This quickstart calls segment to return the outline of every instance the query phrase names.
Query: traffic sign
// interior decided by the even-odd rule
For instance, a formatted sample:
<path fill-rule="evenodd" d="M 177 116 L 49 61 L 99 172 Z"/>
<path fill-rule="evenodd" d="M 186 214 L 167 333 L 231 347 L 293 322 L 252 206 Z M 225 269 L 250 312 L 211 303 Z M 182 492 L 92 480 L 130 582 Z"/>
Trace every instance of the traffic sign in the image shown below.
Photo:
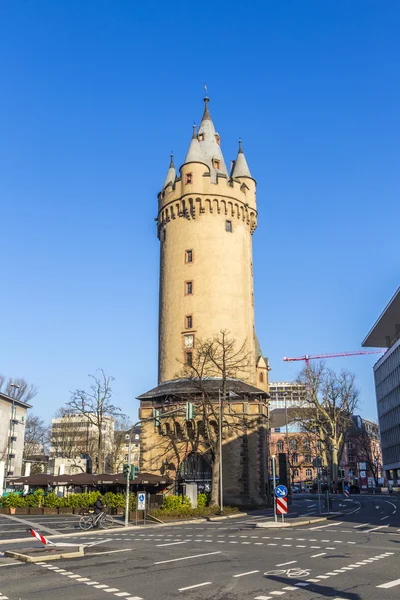
<path fill-rule="evenodd" d="M 285 485 L 278 485 L 275 490 L 275 494 L 276 498 L 283 498 L 287 496 L 288 495 L 288 491 Z"/>
<path fill-rule="evenodd" d="M 138 492 L 137 497 L 137 509 L 140 510 L 145 510 L 146 508 L 146 493 L 144 492 Z"/>
<path fill-rule="evenodd" d="M 276 510 L 277 514 L 287 514 L 288 512 L 288 502 L 286 497 L 282 498 L 277 496 L 276 501 Z"/>

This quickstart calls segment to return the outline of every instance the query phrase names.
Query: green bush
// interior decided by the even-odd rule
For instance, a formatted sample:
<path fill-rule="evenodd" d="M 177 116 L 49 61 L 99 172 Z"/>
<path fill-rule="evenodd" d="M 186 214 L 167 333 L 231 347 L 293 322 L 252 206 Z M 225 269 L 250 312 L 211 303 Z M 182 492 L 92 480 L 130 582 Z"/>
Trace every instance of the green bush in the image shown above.
<path fill-rule="evenodd" d="M 10 493 L 5 497 L 3 501 L 3 505 L 6 507 L 13 508 L 18 508 L 22 507 L 23 508 L 27 507 L 26 499 L 18 493 L 13 492 L 11 493 Z"/>
<path fill-rule="evenodd" d="M 44 498 L 43 502 L 43 506 L 47 508 L 55 508 L 60 506 L 60 499 L 55 492 L 49 492 Z"/>
<path fill-rule="evenodd" d="M 182 510 L 187 508 L 191 508 L 191 502 L 189 496 L 184 496 L 168 495 L 170 496 L 165 496 L 163 505 L 161 510 Z"/>
<path fill-rule="evenodd" d="M 209 501 L 209 499 L 208 494 L 204 493 L 199 493 L 197 499 L 197 506 L 200 507 L 205 507 L 208 505 Z"/>

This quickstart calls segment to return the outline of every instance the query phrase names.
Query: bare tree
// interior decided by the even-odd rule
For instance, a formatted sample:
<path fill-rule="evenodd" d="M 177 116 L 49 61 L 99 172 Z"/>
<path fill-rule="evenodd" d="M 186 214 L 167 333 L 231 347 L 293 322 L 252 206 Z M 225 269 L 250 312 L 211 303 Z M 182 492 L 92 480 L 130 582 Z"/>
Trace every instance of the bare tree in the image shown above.
<path fill-rule="evenodd" d="M 327 368 L 323 361 L 309 366 L 300 373 L 298 380 L 304 387 L 303 396 L 301 406 L 290 410 L 291 414 L 301 427 L 302 431 L 314 436 L 321 449 L 321 456 L 325 464 L 330 466 L 332 479 L 337 482 L 339 459 L 343 451 L 345 440 L 351 424 L 351 416 L 354 412 L 358 404 L 359 392 L 355 384 L 355 375 L 346 371 L 337 373 Z"/>
<path fill-rule="evenodd" d="M 168 407 L 160 407 L 161 412 L 165 410 L 174 415 L 165 420 L 161 417 L 162 436 L 154 457 L 163 451 L 166 456 L 174 455 L 173 465 L 177 472 L 181 469 L 185 460 L 191 455 L 207 457 L 211 462 L 212 481 L 211 504 L 219 505 L 220 459 L 220 430 L 223 441 L 235 433 L 239 438 L 246 430 L 248 417 L 231 410 L 232 401 L 240 397 L 234 392 L 235 380 L 246 378 L 250 364 L 250 356 L 246 342 L 238 347 L 228 331 L 223 330 L 210 339 L 196 340 L 196 348 L 192 355 L 192 363 L 184 365 L 178 376 L 186 382 L 186 391 L 170 400 Z M 195 405 L 196 419 L 186 421 L 183 404 L 190 401 Z M 165 469 L 171 468 L 171 463 Z"/>
<path fill-rule="evenodd" d="M 125 463 L 125 454 L 124 450 L 127 445 L 126 436 L 132 427 L 132 421 L 125 415 L 120 415 L 116 417 L 114 424 L 114 433 L 112 453 L 112 464 L 113 472 L 117 473 L 122 471 L 123 464 Z"/>
<path fill-rule="evenodd" d="M 102 369 L 98 369 L 95 375 L 89 375 L 92 381 L 89 392 L 79 388 L 73 392 L 70 400 L 67 404 L 68 409 L 77 414 L 83 415 L 96 429 L 97 437 L 98 472 L 102 474 L 103 470 L 104 432 L 109 417 L 117 417 L 121 415 L 121 409 L 111 403 L 112 393 L 111 383 L 115 380 L 110 376 L 106 376 Z"/>
<path fill-rule="evenodd" d="M 16 377 L 14 378 L 9 377 L 8 380 L 4 375 L 0 375 L 0 392 L 5 394 L 13 398 L 22 402 L 28 403 L 37 395 L 38 391 L 36 385 L 30 384 L 23 378 Z"/>
<path fill-rule="evenodd" d="M 50 437 L 50 427 L 45 423 L 44 419 L 33 414 L 29 414 L 26 419 L 24 441 L 23 458 L 25 460 L 36 455 L 43 455 L 47 453 Z"/>

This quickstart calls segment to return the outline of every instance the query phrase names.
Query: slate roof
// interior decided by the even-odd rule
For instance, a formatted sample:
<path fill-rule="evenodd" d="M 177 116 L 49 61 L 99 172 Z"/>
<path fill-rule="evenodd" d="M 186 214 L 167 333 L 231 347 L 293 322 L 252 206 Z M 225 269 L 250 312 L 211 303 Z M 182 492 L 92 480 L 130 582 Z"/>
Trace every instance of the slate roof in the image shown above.
<path fill-rule="evenodd" d="M 167 396 L 178 396 L 193 395 L 199 392 L 199 388 L 196 382 L 187 379 L 177 379 L 161 383 L 156 387 L 137 397 L 138 400 L 150 400 Z M 226 388 L 233 400 L 235 394 L 255 397 L 257 396 L 266 400 L 270 395 L 260 389 L 253 386 L 239 379 L 228 379 L 226 382 Z M 211 378 L 203 381 L 203 386 L 208 393 L 217 392 L 222 388 L 222 380 L 218 378 Z"/>

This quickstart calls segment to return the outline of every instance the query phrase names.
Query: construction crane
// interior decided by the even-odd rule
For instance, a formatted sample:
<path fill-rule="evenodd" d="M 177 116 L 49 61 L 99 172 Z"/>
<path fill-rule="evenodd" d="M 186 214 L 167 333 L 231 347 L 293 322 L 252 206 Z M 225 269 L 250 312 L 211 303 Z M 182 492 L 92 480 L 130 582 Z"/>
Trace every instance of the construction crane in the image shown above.
<path fill-rule="evenodd" d="M 352 356 L 361 355 L 376 354 L 380 354 L 386 352 L 386 349 L 379 349 L 381 350 L 359 351 L 354 351 L 338 353 L 327 354 L 315 355 L 306 355 L 299 357 L 290 358 L 285 356 L 282 361 L 288 362 L 305 361 L 307 368 L 309 367 L 309 360 L 320 359 L 331 358 Z"/>

